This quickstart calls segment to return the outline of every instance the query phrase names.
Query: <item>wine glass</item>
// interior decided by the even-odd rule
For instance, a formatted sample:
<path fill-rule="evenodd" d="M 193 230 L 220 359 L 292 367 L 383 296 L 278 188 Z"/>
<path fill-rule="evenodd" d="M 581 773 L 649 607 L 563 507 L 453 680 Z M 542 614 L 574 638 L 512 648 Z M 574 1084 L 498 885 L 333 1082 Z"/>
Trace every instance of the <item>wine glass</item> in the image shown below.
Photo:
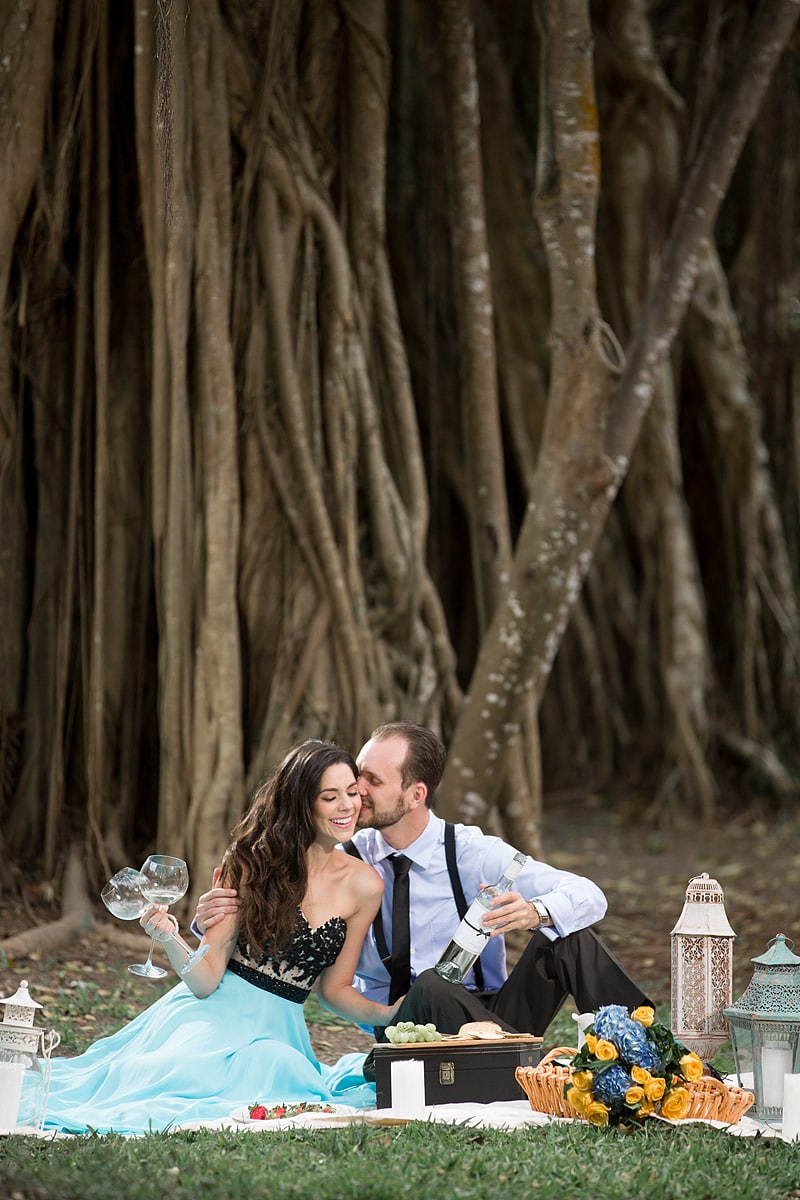
<path fill-rule="evenodd" d="M 139 889 L 147 904 L 162 905 L 168 907 L 182 897 L 188 889 L 189 879 L 187 864 L 182 860 L 168 855 L 152 854 L 146 859 L 139 872 L 140 878 Z M 152 955 L 156 937 L 153 932 L 146 963 L 129 965 L 128 971 L 144 978 L 163 978 L 168 972 L 152 963 Z"/>
<path fill-rule="evenodd" d="M 130 867 L 125 867 L 114 875 L 102 889 L 101 898 L 108 909 L 114 916 L 124 920 L 133 920 L 141 917 L 154 902 L 166 902 L 156 900 L 145 894 L 143 888 L 148 885 L 142 873 Z M 198 961 L 210 950 L 209 944 L 205 943 L 189 955 L 179 971 L 180 976 L 185 977 Z M 151 960 L 154 939 L 151 939 L 150 953 L 148 959 L 150 969 L 145 977 L 155 978 L 166 974 L 161 968 L 153 967 Z M 147 964 L 136 964 L 128 968 L 133 974 L 144 975 Z M 188 872 L 186 878 L 187 882 L 178 893 L 172 891 L 168 902 L 172 902 L 184 894 L 188 883 Z M 170 940 L 175 938 L 175 933 L 167 936 L 162 935 L 162 940 Z M 181 859 L 174 862 L 181 863 Z"/>
<path fill-rule="evenodd" d="M 115 916 L 124 920 L 133 920 L 139 918 L 150 905 L 141 892 L 142 879 L 140 872 L 130 867 L 126 867 L 112 876 L 101 891 L 101 898 L 109 911 Z"/>
<path fill-rule="evenodd" d="M 153 903 L 143 894 L 142 887 L 145 881 L 141 873 L 133 868 L 125 867 L 114 875 L 106 884 L 101 893 L 101 898 L 108 909 L 114 916 L 124 920 L 134 920 L 140 918 Z M 163 970 L 150 964 L 151 970 L 147 972 L 149 977 L 160 977 L 167 974 Z M 139 974 L 145 973 L 146 964 L 136 964 L 128 967 L 132 973 Z M 150 955 L 152 953 L 153 939 L 151 939 Z"/>

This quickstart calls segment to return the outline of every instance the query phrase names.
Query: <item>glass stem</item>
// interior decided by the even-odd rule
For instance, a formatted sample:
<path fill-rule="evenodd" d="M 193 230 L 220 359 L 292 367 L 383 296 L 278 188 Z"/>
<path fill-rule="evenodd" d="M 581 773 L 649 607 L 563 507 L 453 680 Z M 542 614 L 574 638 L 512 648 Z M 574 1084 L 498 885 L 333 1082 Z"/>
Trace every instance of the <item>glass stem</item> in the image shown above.
<path fill-rule="evenodd" d="M 152 969 L 152 957 L 155 941 L 155 936 L 151 934 L 151 939 L 147 959 L 145 965 L 148 972 Z"/>

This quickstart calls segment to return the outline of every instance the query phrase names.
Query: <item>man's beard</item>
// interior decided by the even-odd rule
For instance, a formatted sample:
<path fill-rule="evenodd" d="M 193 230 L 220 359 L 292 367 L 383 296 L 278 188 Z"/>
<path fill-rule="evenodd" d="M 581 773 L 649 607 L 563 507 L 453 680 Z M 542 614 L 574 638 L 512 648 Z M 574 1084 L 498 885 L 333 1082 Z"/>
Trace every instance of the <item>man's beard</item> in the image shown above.
<path fill-rule="evenodd" d="M 391 827 L 402 819 L 406 812 L 402 796 L 400 796 L 392 809 L 378 814 L 373 806 L 366 811 L 362 808 L 356 824 L 356 829 L 369 828 L 381 830 Z"/>

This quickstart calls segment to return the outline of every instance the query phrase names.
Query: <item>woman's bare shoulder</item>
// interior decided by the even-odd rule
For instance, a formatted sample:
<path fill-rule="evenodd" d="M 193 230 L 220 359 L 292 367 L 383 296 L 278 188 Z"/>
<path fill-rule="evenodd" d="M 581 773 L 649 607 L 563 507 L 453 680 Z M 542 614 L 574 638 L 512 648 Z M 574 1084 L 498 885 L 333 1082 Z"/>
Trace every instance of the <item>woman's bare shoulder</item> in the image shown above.
<path fill-rule="evenodd" d="M 384 888 L 383 880 L 374 868 L 362 860 L 347 856 L 347 863 L 348 879 L 357 890 L 360 896 L 367 898 L 381 898 Z"/>

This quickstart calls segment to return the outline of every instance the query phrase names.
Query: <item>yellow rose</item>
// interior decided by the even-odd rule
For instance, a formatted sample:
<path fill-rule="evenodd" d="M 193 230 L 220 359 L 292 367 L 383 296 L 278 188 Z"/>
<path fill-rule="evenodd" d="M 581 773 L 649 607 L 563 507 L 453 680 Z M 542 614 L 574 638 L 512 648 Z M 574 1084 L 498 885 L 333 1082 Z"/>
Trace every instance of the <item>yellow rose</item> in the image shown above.
<path fill-rule="evenodd" d="M 593 1073 L 587 1070 L 573 1072 L 571 1079 L 572 1085 L 580 1091 L 590 1091 L 592 1087 L 593 1077 Z"/>
<path fill-rule="evenodd" d="M 608 1125 L 609 1108 L 605 1105 L 598 1101 L 591 1101 L 586 1108 L 583 1115 L 593 1126 L 602 1127 Z"/>
<path fill-rule="evenodd" d="M 671 1120 L 678 1120 L 683 1118 L 689 1110 L 690 1098 L 688 1091 L 681 1087 L 673 1087 L 666 1095 L 661 1106 L 661 1116 Z"/>
<path fill-rule="evenodd" d="M 653 1008 L 649 1006 L 640 1006 L 631 1013 L 631 1018 L 646 1027 L 650 1027 L 653 1023 L 655 1018 L 655 1013 Z"/>
<path fill-rule="evenodd" d="M 655 1111 L 655 1106 L 646 1096 L 639 1109 L 639 1117 L 645 1117 L 650 1115 Z"/>
<path fill-rule="evenodd" d="M 702 1077 L 704 1068 L 702 1061 L 697 1054 L 690 1052 L 681 1057 L 679 1064 L 684 1078 L 690 1081 L 697 1081 Z"/>
<path fill-rule="evenodd" d="M 583 1114 L 588 1106 L 591 1102 L 591 1098 L 589 1093 L 574 1087 L 570 1087 L 567 1091 L 566 1096 L 567 1101 L 579 1114 Z"/>
<path fill-rule="evenodd" d="M 649 1071 L 637 1065 L 631 1068 L 631 1076 L 635 1083 L 643 1085 L 646 1085 L 651 1078 Z"/>
<path fill-rule="evenodd" d="M 631 1107 L 635 1107 L 641 1104 L 645 1098 L 645 1092 L 644 1088 L 638 1085 L 633 1085 L 626 1090 L 625 1097 L 625 1103 Z"/>
<path fill-rule="evenodd" d="M 596 1046 L 599 1039 L 598 1039 L 596 1035 L 586 1032 L 585 1037 L 586 1044 L 590 1054 L 594 1055 L 596 1050 Z"/>
<path fill-rule="evenodd" d="M 618 1059 L 618 1052 L 616 1046 L 606 1039 L 598 1039 L 595 1049 L 593 1052 L 597 1058 L 603 1061 L 611 1061 Z"/>
<path fill-rule="evenodd" d="M 657 1102 L 663 1097 L 666 1089 L 666 1081 L 662 1078 L 650 1078 L 644 1085 L 645 1094 L 648 1101 Z"/>

